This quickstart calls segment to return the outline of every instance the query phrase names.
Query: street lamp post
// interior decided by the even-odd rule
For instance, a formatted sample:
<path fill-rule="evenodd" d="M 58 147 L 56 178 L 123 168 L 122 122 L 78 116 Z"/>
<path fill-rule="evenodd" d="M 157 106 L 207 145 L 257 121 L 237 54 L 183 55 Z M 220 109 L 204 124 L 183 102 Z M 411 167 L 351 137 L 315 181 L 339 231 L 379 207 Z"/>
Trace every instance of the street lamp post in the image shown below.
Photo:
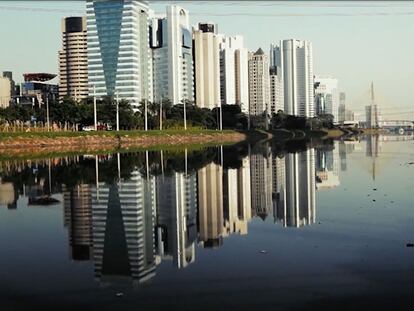
<path fill-rule="evenodd" d="M 46 105 L 47 121 L 47 130 L 49 133 L 50 129 L 50 125 L 49 110 L 49 98 L 47 93 L 46 98 Z"/>
<path fill-rule="evenodd" d="M 144 103 L 145 109 L 144 107 L 145 113 L 144 111 L 145 117 L 144 115 L 145 119 L 145 131 L 148 131 L 148 112 L 147 99 L 144 99 Z"/>
<path fill-rule="evenodd" d="M 163 115 L 162 106 L 162 98 L 160 101 L 160 129 L 162 132 L 163 126 L 163 117 L 162 113 Z"/>
<path fill-rule="evenodd" d="M 187 130 L 187 123 L 186 108 L 186 101 L 184 101 L 183 105 L 184 103 L 184 129 Z"/>
<path fill-rule="evenodd" d="M 224 130 L 223 129 L 223 114 L 222 110 L 223 108 L 222 104 L 220 104 L 220 131 Z"/>
<path fill-rule="evenodd" d="M 116 93 L 116 131 L 119 131 L 119 99 L 118 90 Z"/>
<path fill-rule="evenodd" d="M 94 94 L 93 98 L 94 112 L 94 128 L 96 132 L 97 130 L 97 106 L 96 91 L 96 87 L 94 84 Z"/>

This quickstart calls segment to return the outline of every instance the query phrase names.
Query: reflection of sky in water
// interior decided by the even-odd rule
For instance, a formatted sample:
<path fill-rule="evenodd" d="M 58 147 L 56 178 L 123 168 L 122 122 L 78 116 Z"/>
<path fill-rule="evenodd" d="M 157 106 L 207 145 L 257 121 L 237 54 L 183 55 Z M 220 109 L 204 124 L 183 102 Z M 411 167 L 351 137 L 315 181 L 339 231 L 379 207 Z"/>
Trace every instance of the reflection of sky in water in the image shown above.
<path fill-rule="evenodd" d="M 142 306 L 183 306 L 196 300 L 196 295 L 206 309 L 219 305 L 231 305 L 230 297 L 237 297 L 237 302 L 258 306 L 257 298 L 265 306 L 275 301 L 285 306 L 295 306 L 324 297 L 335 298 L 386 292 L 390 295 L 403 295 L 410 292 L 410 284 L 414 280 L 413 267 L 414 252 L 405 246 L 414 239 L 412 202 L 414 167 L 408 164 L 414 160 L 412 141 L 385 141 L 377 140 L 354 142 L 335 142 L 335 148 L 318 148 L 295 155 L 273 158 L 269 148 L 264 153 L 250 148 L 250 157 L 244 157 L 235 168 L 225 164 L 226 151 L 221 158 L 220 148 L 213 151 L 212 161 L 192 171 L 190 158 L 174 174 L 145 178 L 144 169 L 118 184 L 116 172 L 105 178 L 104 160 L 100 162 L 100 206 L 97 202 L 96 182 L 90 184 L 92 210 L 89 221 L 83 222 L 76 218 L 68 212 L 68 195 L 53 187 L 54 197 L 67 203 L 48 207 L 28 206 L 26 197 L 21 192 L 15 209 L 0 208 L 0 244 L 2 251 L 0 259 L 0 300 L 10 304 L 13 297 L 19 297 L 22 302 L 33 299 L 40 305 L 53 294 L 51 305 L 64 302 L 71 303 L 97 299 L 113 303 L 115 289 L 126 293 L 125 305 L 139 298 Z M 126 270 L 119 266 L 125 263 L 118 255 L 125 251 L 137 285 L 132 293 L 130 275 L 115 275 Z M 90 226 L 89 240 L 81 240 L 75 233 L 80 224 Z M 120 198 L 121 205 L 111 203 L 112 211 L 106 210 L 110 192 L 116 191 Z M 89 258 L 81 248 L 74 252 L 73 243 L 90 244 Z M 113 266 L 104 269 L 103 258 L 105 249 L 113 251 L 111 259 L 105 259 Z M 288 175 L 292 176 L 292 170 L 299 173 L 289 186 Z M 104 178 L 115 180 L 113 189 L 104 182 Z M 114 166 L 108 165 L 108 171 L 118 168 L 116 156 Z M 51 169 L 52 179 L 59 174 L 57 169 Z M 293 216 L 293 224 L 283 218 Z M 105 220 L 106 215 L 111 215 L 111 223 Z M 313 162 L 306 156 L 314 154 Z M 154 303 L 153 297 L 163 298 Z M 282 162 L 284 171 L 277 168 Z M 121 244 L 115 241 L 126 237 Z M 317 197 L 313 207 L 312 196 Z M 136 208 L 137 201 L 143 209 Z"/>

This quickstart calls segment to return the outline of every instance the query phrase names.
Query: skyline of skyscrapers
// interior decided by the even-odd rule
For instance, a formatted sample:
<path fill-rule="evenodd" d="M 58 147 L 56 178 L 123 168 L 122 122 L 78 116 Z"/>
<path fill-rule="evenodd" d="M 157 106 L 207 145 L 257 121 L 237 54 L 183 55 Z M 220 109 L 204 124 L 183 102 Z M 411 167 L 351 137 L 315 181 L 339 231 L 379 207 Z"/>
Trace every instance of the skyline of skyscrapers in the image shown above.
<path fill-rule="evenodd" d="M 339 121 L 337 90 L 323 96 L 320 89 L 314 92 L 313 54 L 311 42 L 293 39 L 282 40 L 279 45 L 271 45 L 269 57 L 262 49 L 250 53 L 244 46 L 243 35 L 229 36 L 218 33 L 218 25 L 211 23 L 199 23 L 198 29 L 190 25 L 189 11 L 177 5 L 167 5 L 165 13 L 156 13 L 151 10 L 147 1 L 124 0 L 119 2 L 87 0 L 88 38 L 88 61 L 89 95 L 106 96 L 118 96 L 129 101 L 136 112 L 143 100 L 159 102 L 168 99 L 172 104 L 193 103 L 201 108 L 213 109 L 224 104 L 238 104 L 242 112 L 254 116 L 261 116 L 265 113 L 269 116 L 281 110 L 288 114 L 305 117 L 312 117 L 316 114 L 333 114 L 335 122 Z M 69 84 L 61 92 L 68 92 Z"/>

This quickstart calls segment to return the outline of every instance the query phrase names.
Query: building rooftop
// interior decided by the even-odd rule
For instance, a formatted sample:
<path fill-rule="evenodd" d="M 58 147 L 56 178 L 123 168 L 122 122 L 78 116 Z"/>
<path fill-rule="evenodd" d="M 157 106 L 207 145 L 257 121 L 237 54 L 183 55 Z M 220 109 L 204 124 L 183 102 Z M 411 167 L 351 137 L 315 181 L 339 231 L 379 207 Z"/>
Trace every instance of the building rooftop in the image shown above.
<path fill-rule="evenodd" d="M 265 54 L 263 50 L 261 49 L 263 48 L 259 48 L 254 54 L 255 55 L 264 55 Z"/>

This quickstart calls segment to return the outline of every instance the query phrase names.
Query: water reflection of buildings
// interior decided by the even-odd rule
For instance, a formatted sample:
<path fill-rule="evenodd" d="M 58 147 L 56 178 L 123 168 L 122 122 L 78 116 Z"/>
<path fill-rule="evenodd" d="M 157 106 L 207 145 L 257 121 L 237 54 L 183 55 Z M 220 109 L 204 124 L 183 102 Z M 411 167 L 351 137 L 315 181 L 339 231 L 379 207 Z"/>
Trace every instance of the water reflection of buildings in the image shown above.
<path fill-rule="evenodd" d="M 164 259 L 172 259 L 176 267 L 183 268 L 195 261 L 195 245 L 197 237 L 197 182 L 195 173 L 188 174 L 182 173 L 173 173 L 173 176 L 156 176 L 157 191 L 156 208 L 157 208 L 156 241 L 157 255 Z"/>
<path fill-rule="evenodd" d="M 270 148 L 267 147 L 269 153 L 265 155 L 261 154 L 253 154 L 250 156 L 251 178 L 251 186 L 252 208 L 252 212 L 254 216 L 257 216 L 265 220 L 270 213 L 271 215 L 272 205 L 272 193 L 273 187 L 272 164 L 272 156 L 270 153 Z"/>
<path fill-rule="evenodd" d="M 98 187 L 92 187 L 93 251 L 93 258 L 95 265 L 95 277 L 103 283 L 116 283 L 129 280 L 135 284 L 140 283 L 152 278 L 155 274 L 154 230 L 155 208 L 155 177 L 144 178 L 138 171 L 133 171 L 130 178 L 126 180 L 115 181 L 108 184 L 99 182 Z"/>
<path fill-rule="evenodd" d="M 316 151 L 316 179 L 317 177 L 316 185 L 316 189 L 319 190 L 334 188 L 340 186 L 340 178 L 339 174 L 340 168 L 340 158 L 338 142 L 335 142 L 333 150 L 327 150 L 321 149 Z"/>
<path fill-rule="evenodd" d="M 214 163 L 212 163 L 198 171 L 198 189 L 199 197 L 198 195 L 199 211 L 199 240 L 202 242 L 203 246 L 208 248 L 221 246 L 223 235 L 223 226 L 224 222 L 223 217 L 223 171 L 222 166 Z"/>
<path fill-rule="evenodd" d="M 9 182 L 3 182 L 0 178 L 0 206 L 5 206 L 9 209 L 16 209 L 17 207 L 17 203 L 18 195 L 15 190 L 13 183 Z"/>
<path fill-rule="evenodd" d="M 355 147 L 357 142 L 353 141 L 341 141 L 335 146 L 337 146 L 339 154 L 340 160 L 340 167 L 342 172 L 347 171 L 347 156 L 351 154 L 351 153 L 355 151 Z"/>
<path fill-rule="evenodd" d="M 313 148 L 303 152 L 287 154 L 283 159 L 276 159 L 274 162 L 276 175 L 279 180 L 274 183 L 277 187 L 273 197 L 275 198 L 274 207 L 274 219 L 281 221 L 285 227 L 299 227 L 312 224 L 316 221 L 315 172 L 315 152 Z"/>
<path fill-rule="evenodd" d="M 248 223 L 251 218 L 251 190 L 250 159 L 247 157 L 242 160 L 242 167 L 235 169 L 228 169 L 224 170 L 223 181 L 223 209 L 224 227 L 223 236 L 225 237 L 235 233 L 243 235 L 248 234 Z"/>
<path fill-rule="evenodd" d="M 90 260 L 92 248 L 92 208 L 91 187 L 86 184 L 80 184 L 71 189 L 64 185 L 62 188 L 63 192 L 64 224 L 68 231 L 70 250 L 70 255 L 73 260 Z"/>
<path fill-rule="evenodd" d="M 93 173 L 93 160 L 88 158 L 90 169 L 88 176 L 96 179 L 95 184 L 80 183 L 75 186 L 62 185 L 65 226 L 68 230 L 71 259 L 78 261 L 93 260 L 96 279 L 103 285 L 116 285 L 122 283 L 142 284 L 155 276 L 157 265 L 169 260 L 178 268 L 184 268 L 195 261 L 197 246 L 208 248 L 220 247 L 226 238 L 233 234 L 246 235 L 248 231 L 248 224 L 254 216 L 264 219 L 271 214 L 285 226 L 301 227 L 315 222 L 315 169 L 314 150 L 277 157 L 272 156 L 271 149 L 268 145 L 261 150 L 234 162 L 224 163 L 224 149 L 218 150 L 216 157 L 220 162 L 212 162 L 199 169 L 187 169 L 187 156 L 185 160 L 185 172 L 174 171 L 151 176 L 147 157 L 146 164 L 139 168 L 134 166 L 126 171 L 130 161 L 121 161 L 124 156 L 111 156 L 101 162 L 95 157 L 95 177 Z M 37 188 L 48 188 L 43 177 L 42 182 L 33 183 L 34 187 L 30 192 L 37 192 Z M 2 196 L 10 202 L 12 198 L 11 194 Z M 10 185 L 3 187 L 11 193 Z M 114 166 L 117 159 L 118 173 Z"/>

